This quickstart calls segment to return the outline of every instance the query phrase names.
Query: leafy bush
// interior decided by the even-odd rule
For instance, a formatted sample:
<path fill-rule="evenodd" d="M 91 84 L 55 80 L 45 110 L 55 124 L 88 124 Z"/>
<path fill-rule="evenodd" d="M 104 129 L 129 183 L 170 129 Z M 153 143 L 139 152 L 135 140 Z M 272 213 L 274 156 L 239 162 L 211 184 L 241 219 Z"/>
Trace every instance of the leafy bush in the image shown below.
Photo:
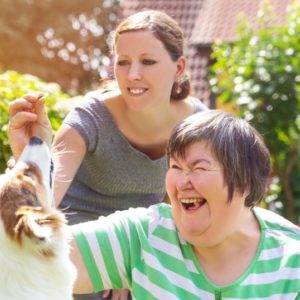
<path fill-rule="evenodd" d="M 13 71 L 7 71 L 7 72 L 0 74 L 0 130 L 0 170 L 1 174 L 5 170 L 7 161 L 11 156 L 11 151 L 8 143 L 7 134 L 7 127 L 9 119 L 9 115 L 8 108 L 11 101 L 21 97 L 27 93 L 32 92 L 41 92 L 45 94 L 48 113 L 54 132 L 55 133 L 59 127 L 65 115 L 64 111 L 54 109 L 57 101 L 70 98 L 68 97 L 70 96 L 62 92 L 60 86 L 54 83 L 46 83 L 38 78 L 28 74 L 23 75 Z"/>
<path fill-rule="evenodd" d="M 300 24 L 300 1 L 296 0 L 289 9 L 285 25 L 275 25 L 276 16 L 272 15 L 272 7 L 268 3 L 260 12 L 260 28 L 254 32 L 247 23 L 242 23 L 238 30 L 238 39 L 232 43 L 215 43 L 213 57 L 216 61 L 211 70 L 213 74 L 210 81 L 214 92 L 218 94 L 218 101 L 230 103 L 236 108 L 237 114 L 248 120 L 264 137 L 272 156 L 274 174 L 280 180 L 275 185 L 270 198 L 276 205 L 282 203 L 283 208 L 282 213 L 293 221 L 300 222 L 300 209 L 299 205 L 300 193 L 299 189 L 300 143 Z"/>

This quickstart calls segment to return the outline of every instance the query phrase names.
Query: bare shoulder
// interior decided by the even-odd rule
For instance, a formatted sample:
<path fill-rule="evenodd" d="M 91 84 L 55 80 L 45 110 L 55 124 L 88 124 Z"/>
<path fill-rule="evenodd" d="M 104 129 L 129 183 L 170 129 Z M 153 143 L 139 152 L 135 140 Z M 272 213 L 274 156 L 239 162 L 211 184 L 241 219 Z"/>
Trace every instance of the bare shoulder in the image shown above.
<path fill-rule="evenodd" d="M 103 100 L 107 108 L 113 116 L 115 119 L 119 119 L 124 113 L 126 106 L 123 98 L 120 92 L 121 91 L 110 91 L 112 92 L 104 93 L 103 96 L 104 96 Z"/>
<path fill-rule="evenodd" d="M 120 90 L 116 89 L 113 90 L 105 91 L 100 92 L 102 97 L 101 97 L 103 101 L 115 101 L 114 99 L 120 98 L 121 94 Z"/>
<path fill-rule="evenodd" d="M 179 113 L 184 115 L 186 117 L 199 111 L 208 109 L 201 101 L 201 100 L 195 97 L 189 96 L 188 97 L 180 101 L 173 102 L 176 108 L 176 109 Z"/>

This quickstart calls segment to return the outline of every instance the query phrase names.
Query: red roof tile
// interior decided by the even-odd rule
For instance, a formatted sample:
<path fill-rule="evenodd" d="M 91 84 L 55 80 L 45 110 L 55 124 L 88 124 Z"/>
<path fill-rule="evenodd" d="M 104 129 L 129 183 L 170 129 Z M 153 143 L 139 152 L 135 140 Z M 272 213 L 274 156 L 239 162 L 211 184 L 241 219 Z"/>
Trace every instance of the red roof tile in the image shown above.
<path fill-rule="evenodd" d="M 204 1 L 202 8 L 195 23 L 194 30 L 190 39 L 190 43 L 200 45 L 206 45 L 210 44 L 217 39 L 220 39 L 226 41 L 231 41 L 235 39 L 236 31 L 236 27 L 238 23 L 239 16 L 243 16 L 252 26 L 254 28 L 258 26 L 258 12 L 264 1 L 262 0 L 211 0 L 207 1 Z M 285 15 L 287 6 L 293 1 L 291 0 L 272 0 L 271 4 L 276 15 L 276 23 L 282 23 Z"/>
<path fill-rule="evenodd" d="M 121 3 L 122 10 L 121 13 L 121 17 L 126 17 L 131 14 L 145 9 L 150 9 L 161 10 L 165 12 L 174 18 L 179 24 L 183 30 L 186 37 L 189 38 L 194 28 L 195 22 L 202 7 L 202 3 L 206 0 L 142 0 L 123 0 Z"/>

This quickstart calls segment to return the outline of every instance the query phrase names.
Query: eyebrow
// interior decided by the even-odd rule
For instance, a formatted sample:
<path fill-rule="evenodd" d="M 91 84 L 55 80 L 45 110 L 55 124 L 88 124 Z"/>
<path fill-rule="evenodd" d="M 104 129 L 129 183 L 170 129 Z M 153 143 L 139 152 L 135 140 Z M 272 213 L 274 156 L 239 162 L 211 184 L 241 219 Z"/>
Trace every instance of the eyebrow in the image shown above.
<path fill-rule="evenodd" d="M 205 163 L 209 165 L 211 165 L 211 161 L 207 159 L 203 158 L 198 158 L 200 159 L 197 159 L 191 162 L 186 162 L 188 165 L 193 167 L 194 166 L 198 164 L 199 163 Z M 177 159 L 173 157 L 171 158 L 176 161 L 178 164 L 178 159 Z"/>
<path fill-rule="evenodd" d="M 141 53 L 140 56 L 155 56 L 155 53 L 145 52 L 143 53 Z M 123 56 L 128 57 L 126 56 L 130 56 L 129 55 L 125 53 L 121 53 L 117 54 L 116 52 L 116 54 L 118 57 Z"/>
<path fill-rule="evenodd" d="M 188 164 L 188 165 L 193 166 L 197 165 L 199 163 L 206 163 L 210 165 L 211 165 L 211 161 L 207 160 L 209 159 L 202 158 L 198 158 L 200 159 L 197 159 L 189 163 Z"/>

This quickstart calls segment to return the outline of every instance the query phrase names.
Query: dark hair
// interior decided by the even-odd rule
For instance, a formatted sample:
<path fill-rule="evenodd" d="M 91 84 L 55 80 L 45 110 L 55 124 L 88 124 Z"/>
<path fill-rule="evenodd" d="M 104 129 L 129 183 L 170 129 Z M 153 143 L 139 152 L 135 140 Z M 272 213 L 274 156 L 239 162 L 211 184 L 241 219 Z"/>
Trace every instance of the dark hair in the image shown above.
<path fill-rule="evenodd" d="M 115 45 L 119 35 L 126 32 L 145 30 L 151 31 L 157 39 L 161 41 L 173 61 L 175 62 L 183 55 L 184 39 L 182 30 L 176 21 L 164 12 L 153 10 L 145 10 L 131 15 L 121 22 L 116 29 L 113 41 Z M 178 100 L 184 99 L 190 94 L 191 86 L 188 76 L 184 76 L 180 82 L 174 82 L 171 93 L 171 99 Z"/>
<path fill-rule="evenodd" d="M 253 207 L 262 199 L 265 194 L 268 185 L 271 168 L 270 154 L 261 136 L 249 123 L 230 114 L 217 110 L 210 110 L 195 114 L 185 119 L 173 129 L 167 148 L 168 159 L 175 157 L 184 158 L 186 149 L 190 145 L 197 142 L 205 142 L 211 150 L 213 154 L 222 166 L 223 172 L 224 180 L 228 188 L 228 201 L 231 201 L 234 193 L 236 189 L 242 193 L 248 192 L 245 203 L 246 207 Z"/>

